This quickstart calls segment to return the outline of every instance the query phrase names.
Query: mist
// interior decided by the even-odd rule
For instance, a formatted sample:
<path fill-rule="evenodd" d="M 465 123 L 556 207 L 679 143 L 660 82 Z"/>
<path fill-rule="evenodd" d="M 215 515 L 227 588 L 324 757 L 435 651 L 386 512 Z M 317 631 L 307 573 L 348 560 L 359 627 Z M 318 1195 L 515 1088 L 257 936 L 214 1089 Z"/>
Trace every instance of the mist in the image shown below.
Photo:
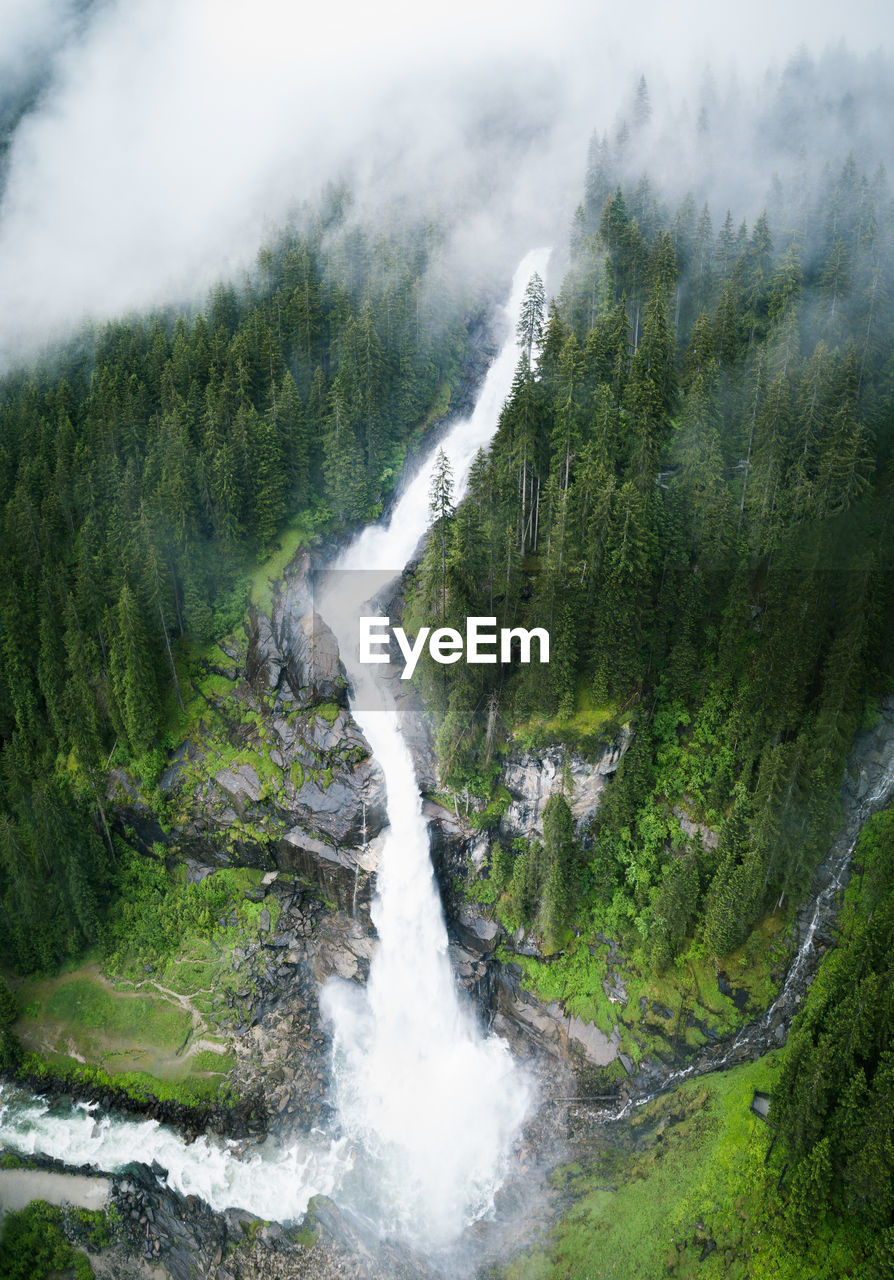
<path fill-rule="evenodd" d="M 889 48 L 890 16 L 882 0 L 859 0 L 845 11 L 833 4 L 724 6 L 693 0 L 673 8 L 648 0 L 630 18 L 616 7 L 565 0 L 547 10 L 541 3 L 460 3 L 424 13 L 403 0 L 369 6 L 350 1 L 307 10 L 279 0 L 118 0 L 89 4 L 72 0 L 6 0 L 0 38 L 6 147 L 0 219 L 0 364 L 7 365 L 81 322 L 199 298 L 212 281 L 247 270 L 264 238 L 334 180 L 348 183 L 363 218 L 440 217 L 452 228 L 451 261 L 464 266 L 494 257 L 505 264 L 530 244 L 564 240 L 581 188 L 591 135 L 615 136 L 641 73 L 648 79 L 653 111 L 651 125 L 635 139 L 626 162 L 681 190 L 694 182 L 700 198 L 749 210 L 762 201 L 772 168 L 792 151 L 792 139 L 761 136 L 761 107 L 801 45 L 819 62 L 832 107 L 815 113 L 798 146 L 821 159 L 828 147 L 867 140 L 885 151 L 891 109 L 889 64 L 876 50 Z M 837 118 L 836 78 L 849 60 L 841 45 L 868 57 L 864 94 L 847 120 Z M 706 102 L 711 106 L 711 134 L 695 129 Z"/>

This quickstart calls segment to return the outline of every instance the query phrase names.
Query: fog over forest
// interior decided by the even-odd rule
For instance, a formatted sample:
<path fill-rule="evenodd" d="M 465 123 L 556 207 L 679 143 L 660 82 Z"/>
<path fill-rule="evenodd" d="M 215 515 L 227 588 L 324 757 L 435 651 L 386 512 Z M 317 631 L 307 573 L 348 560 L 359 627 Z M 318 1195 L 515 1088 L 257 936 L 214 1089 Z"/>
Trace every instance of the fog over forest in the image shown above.
<path fill-rule="evenodd" d="M 0 280 L 0 346 L 5 361 L 80 320 L 199 296 L 211 281 L 249 266 L 262 239 L 329 181 L 346 181 L 368 215 L 372 207 L 391 220 L 398 205 L 416 214 L 453 212 L 453 253 L 466 264 L 510 256 L 539 239 L 565 240 L 593 132 L 614 138 L 642 73 L 648 80 L 652 118 L 633 140 L 626 160 L 679 196 L 691 182 L 721 217 L 727 205 L 752 216 L 760 210 L 773 170 L 791 167 L 800 150 L 810 158 L 871 144 L 876 154 L 887 154 L 892 76 L 882 54 L 886 7 L 878 0 L 841 5 L 798 3 L 719 7 L 700 0 L 669 6 L 650 0 L 632 12 L 568 0 L 550 9 L 536 3 L 460 3 L 427 16 L 401 0 L 372 7 L 344 2 L 307 13 L 280 0 L 96 2 L 92 0 L 6 0 L 0 32 Z M 762 108 L 777 93 L 812 94 L 822 85 L 807 137 L 767 136 L 760 128 Z M 853 54 L 869 57 L 860 77 L 845 74 Z M 863 86 L 859 102 L 840 87 L 846 78 Z M 808 58 L 818 62 L 817 76 L 797 79 Z"/>
<path fill-rule="evenodd" d="M 188 1275 L 440 1280 L 641 1280 L 875 1280 L 894 1275 L 894 566 L 894 56 L 891 0 L 645 0 L 634 7 L 582 0 L 461 0 L 435 7 L 399 0 L 0 0 L 0 1166 L 15 1177 L 20 1153 L 110 1175 L 111 1209 L 86 1217 L 37 1202 L 9 1214 L 0 1180 L 0 1280 L 94 1274 L 81 1247 L 105 1251 L 97 1273 Z M 412 687 L 377 666 L 352 657 L 367 608 L 414 649 Z M 469 652 L 470 619 L 537 641 L 537 659 Z"/>

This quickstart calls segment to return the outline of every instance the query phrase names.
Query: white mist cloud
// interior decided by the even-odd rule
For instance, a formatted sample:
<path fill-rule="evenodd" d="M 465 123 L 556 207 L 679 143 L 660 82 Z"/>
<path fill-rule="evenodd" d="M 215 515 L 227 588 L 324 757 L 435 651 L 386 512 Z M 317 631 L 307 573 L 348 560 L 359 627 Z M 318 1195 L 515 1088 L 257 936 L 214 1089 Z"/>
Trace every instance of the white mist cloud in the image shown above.
<path fill-rule="evenodd" d="M 14 134 L 0 216 L 0 352 L 25 348 L 87 315 L 103 316 L 193 294 L 212 278 L 250 261 L 262 237 L 299 201 L 315 197 L 324 181 L 346 174 L 371 199 L 471 205 L 471 234 L 491 244 L 498 224 L 529 225 L 534 238 L 556 217 L 565 229 L 570 193 L 579 187 L 587 138 L 595 125 L 610 127 L 616 105 L 641 68 L 679 83 L 709 54 L 725 63 L 785 58 L 802 38 L 815 45 L 843 34 L 840 5 L 799 3 L 742 5 L 695 0 L 677 6 L 646 0 L 633 10 L 569 0 L 548 7 L 539 0 L 456 0 L 442 6 L 386 0 L 374 5 L 345 0 L 320 5 L 294 0 L 115 0 L 93 5 L 79 28 L 68 0 L 2 0 L 0 69 L 49 58 L 50 82 Z M 883 5 L 859 0 L 847 12 L 850 46 L 869 49 L 881 41 L 889 21 Z M 527 143 L 507 139 L 506 121 L 517 124 Z"/>
<path fill-rule="evenodd" d="M 73 17 L 73 0 L 4 0 L 0 10 L 0 98 L 30 76 L 34 70 L 70 35 Z"/>

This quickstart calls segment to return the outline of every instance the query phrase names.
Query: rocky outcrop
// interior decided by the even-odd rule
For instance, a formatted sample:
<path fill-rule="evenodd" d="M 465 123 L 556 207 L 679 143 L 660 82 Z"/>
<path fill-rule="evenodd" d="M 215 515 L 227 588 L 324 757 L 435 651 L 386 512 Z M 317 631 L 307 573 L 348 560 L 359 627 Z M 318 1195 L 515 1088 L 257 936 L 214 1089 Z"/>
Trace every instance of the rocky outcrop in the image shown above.
<path fill-rule="evenodd" d="M 689 840 L 696 841 L 706 850 L 713 850 L 717 848 L 719 841 L 719 833 L 703 822 L 696 820 L 686 803 L 673 806 L 672 813 L 677 820 L 683 833 Z"/>
<path fill-rule="evenodd" d="M 510 756 L 503 769 L 502 779 L 512 798 L 501 820 L 501 833 L 508 838 L 542 836 L 542 821 L 543 811 L 550 797 L 561 785 L 563 771 L 567 769 L 571 783 L 569 802 L 576 826 L 579 830 L 585 827 L 594 815 L 609 779 L 615 771 L 632 738 L 630 727 L 624 725 L 608 743 L 598 760 L 590 761 L 562 747 L 549 747 L 535 753 L 526 751 Z"/>
<path fill-rule="evenodd" d="M 275 590 L 271 617 L 252 610 L 246 669 L 247 680 L 260 692 L 285 693 L 300 707 L 331 701 L 344 706 L 347 701 L 347 682 L 339 657 L 338 645 L 332 632 L 314 608 L 312 569 L 309 552 L 303 551 L 292 562 Z"/>
<path fill-rule="evenodd" d="M 171 1280 L 267 1280 L 376 1280 L 386 1274 L 336 1241 L 328 1229 L 325 1212 L 318 1224 L 312 1214 L 302 1229 L 264 1222 L 250 1213 L 235 1208 L 219 1214 L 212 1211 L 195 1195 L 182 1195 L 164 1184 L 165 1169 L 133 1162 L 116 1181 L 114 1199 L 120 1221 L 116 1247 L 94 1259 L 97 1276 L 117 1280 L 164 1275 Z"/>
<path fill-rule="evenodd" d="M 245 1021 L 235 1028 L 233 1043 L 238 1061 L 231 1080 L 238 1092 L 258 1099 L 268 1118 L 268 1128 L 307 1129 L 326 1120 L 329 1040 L 319 1009 L 320 986 L 332 977 L 364 984 L 377 941 L 366 913 L 358 912 L 357 919 L 342 910 L 330 910 L 297 881 L 277 875 L 265 888 L 277 898 L 280 908 L 275 927 L 239 951 L 234 965 L 255 995 Z"/>
<path fill-rule="evenodd" d="M 575 1067 L 586 1065 L 605 1067 L 620 1057 L 627 1070 L 627 1060 L 620 1053 L 620 1032 L 616 1026 L 608 1036 L 594 1024 L 566 1014 L 560 1002 L 544 1003 L 520 986 L 521 969 L 514 965 L 502 967 L 497 988 L 497 1007 L 493 1022 L 494 1029 L 504 1036 L 520 1053 L 530 1052 L 531 1045 L 564 1061 L 567 1065 Z"/>
<path fill-rule="evenodd" d="M 383 777 L 366 741 L 346 707 L 346 687 L 335 638 L 312 608 L 308 558 L 303 554 L 275 592 L 271 618 L 254 610 L 246 634 L 237 633 L 221 645 L 218 658 L 201 664 L 185 690 L 192 724 L 188 738 L 170 755 L 159 781 L 160 796 L 145 795 L 138 781 L 121 768 L 109 774 L 109 799 L 119 825 L 146 848 L 159 843 L 177 846 L 180 852 L 209 866 L 252 865 L 299 874 L 333 904 L 348 910 L 368 901 L 386 810 Z"/>

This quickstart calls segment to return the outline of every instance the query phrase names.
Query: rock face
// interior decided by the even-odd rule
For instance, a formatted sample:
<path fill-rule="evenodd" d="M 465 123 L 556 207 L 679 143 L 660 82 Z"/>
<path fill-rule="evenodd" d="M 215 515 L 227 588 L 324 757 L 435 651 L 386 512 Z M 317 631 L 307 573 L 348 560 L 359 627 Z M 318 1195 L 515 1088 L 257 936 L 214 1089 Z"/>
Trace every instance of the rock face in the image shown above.
<path fill-rule="evenodd" d="M 109 796 L 120 825 L 131 828 L 145 848 L 157 843 L 177 845 L 180 852 L 207 866 L 250 865 L 296 873 L 320 891 L 326 900 L 348 911 L 368 902 L 386 810 L 383 776 L 346 705 L 346 684 L 334 636 L 312 607 L 308 557 L 302 554 L 274 594 L 272 617 L 253 610 L 246 634 L 237 633 L 222 644 L 217 662 L 208 661 L 189 687 L 191 728 L 189 738 L 171 755 L 159 781 L 165 817 L 123 769 L 110 774 Z"/>
<path fill-rule="evenodd" d="M 232 1079 L 239 1093 L 259 1099 L 272 1130 L 300 1127 L 305 1130 L 324 1122 L 328 1111 L 325 1094 L 328 1087 L 328 1036 L 319 1011 L 319 987 L 331 977 L 364 983 L 376 942 L 367 920 L 328 909 L 297 882 L 278 876 L 269 887 L 281 905 L 274 932 L 267 931 L 254 946 L 246 948 L 238 964 L 257 995 L 245 1024 L 238 1029 L 233 1042 L 238 1061 Z"/>
<path fill-rule="evenodd" d="M 330 700 L 345 706 L 347 684 L 339 658 L 338 645 L 332 632 L 314 609 L 310 557 L 304 551 L 289 567 L 275 594 L 271 618 L 253 610 L 245 676 L 258 691 L 277 692 L 287 686 L 296 704 L 303 707 Z"/>
<path fill-rule="evenodd" d="M 172 1280 L 317 1280 L 343 1280 L 350 1275 L 360 1280 L 382 1280 L 391 1274 L 369 1250 L 361 1252 L 335 1238 L 338 1224 L 325 1212 L 310 1215 L 303 1231 L 264 1221 L 238 1208 L 215 1214 L 197 1196 L 180 1194 L 164 1184 L 164 1170 L 133 1162 L 115 1182 L 114 1199 L 120 1222 L 115 1246 L 90 1259 L 100 1280 L 143 1280 L 165 1276 Z"/>
<path fill-rule="evenodd" d="M 573 1066 L 587 1064 L 605 1068 L 619 1056 L 620 1033 L 616 1027 L 608 1036 L 594 1024 L 566 1014 L 558 1001 L 545 1004 L 519 986 L 521 971 L 513 964 L 502 969 L 497 988 L 497 1009 L 492 1026 L 520 1051 L 531 1044 Z"/>
<path fill-rule="evenodd" d="M 685 836 L 692 840 L 697 840 L 705 850 L 713 850 L 717 848 L 719 841 L 719 834 L 704 823 L 695 820 L 685 805 L 677 805 L 672 809 L 673 816 L 676 817 Z"/>
<path fill-rule="evenodd" d="M 560 785 L 562 771 L 567 762 L 572 786 L 569 803 L 578 830 L 587 825 L 598 807 L 609 778 L 614 772 L 632 737 L 629 727 L 624 726 L 607 746 L 599 759 L 593 763 L 560 747 L 550 747 L 536 753 L 523 752 L 511 757 L 504 768 L 502 780 L 513 797 L 502 819 L 501 832 L 509 838 L 541 836 L 543 811 L 549 798 Z"/>
<path fill-rule="evenodd" d="M 559 1002 L 545 1004 L 520 986 L 521 971 L 516 965 L 501 966 L 494 954 L 499 941 L 516 954 L 539 956 L 538 940 L 531 935 L 506 936 L 500 926 L 456 891 L 454 885 L 487 860 L 492 839 L 541 836 L 543 812 L 549 798 L 561 785 L 563 768 L 571 773 L 570 805 L 578 832 L 584 836 L 632 735 L 627 728 L 608 744 L 595 762 L 560 747 L 516 754 L 507 760 L 501 780 L 512 797 L 497 828 L 489 833 L 472 826 L 461 804 L 459 814 L 427 798 L 422 807 L 430 825 L 433 863 L 441 885 L 451 939 L 451 958 L 459 980 L 476 1000 L 484 1017 L 507 1038 L 520 1055 L 545 1054 L 559 1067 L 606 1066 L 619 1057 L 619 1032 L 607 1035 L 592 1023 L 567 1015 Z M 612 989 L 605 994 L 623 1003 L 626 993 Z"/>

